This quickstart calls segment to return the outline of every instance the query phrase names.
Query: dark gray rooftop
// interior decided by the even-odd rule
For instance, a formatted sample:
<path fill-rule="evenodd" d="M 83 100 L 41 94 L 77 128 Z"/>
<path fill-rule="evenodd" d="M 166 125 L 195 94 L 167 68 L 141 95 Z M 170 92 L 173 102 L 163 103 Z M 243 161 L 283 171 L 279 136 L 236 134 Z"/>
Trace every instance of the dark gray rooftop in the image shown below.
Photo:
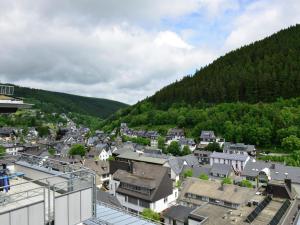
<path fill-rule="evenodd" d="M 216 137 L 214 133 L 214 131 L 201 131 L 201 133 L 200 138 L 207 139 L 215 139 Z"/>
<path fill-rule="evenodd" d="M 210 158 L 215 158 L 224 159 L 231 160 L 246 161 L 249 157 L 248 155 L 236 154 L 223 153 L 219 152 L 213 152 L 210 156 Z"/>
<path fill-rule="evenodd" d="M 188 218 L 189 214 L 195 209 L 193 208 L 187 207 L 180 205 L 176 205 L 178 206 L 173 206 L 169 208 L 165 211 L 164 216 L 175 220 L 180 221 L 184 223 Z"/>
<path fill-rule="evenodd" d="M 282 181 L 287 178 L 291 179 L 293 184 L 294 183 L 300 184 L 300 168 L 298 167 L 286 166 L 282 164 L 271 162 L 249 160 L 244 169 L 242 173 L 242 176 L 249 176 L 253 177 L 257 176 L 260 171 L 266 168 L 270 169 L 270 175 L 272 180 L 278 180 Z"/>
<path fill-rule="evenodd" d="M 230 165 L 226 164 L 224 164 L 214 163 L 212 166 L 212 168 L 210 172 L 214 174 L 219 174 L 227 176 L 232 171 L 232 167 Z"/>
<path fill-rule="evenodd" d="M 247 145 L 243 143 L 235 143 L 225 142 L 224 145 L 224 151 L 227 150 L 233 150 L 237 151 L 235 150 L 242 151 L 251 152 L 255 150 L 255 146 L 253 145 Z"/>
<path fill-rule="evenodd" d="M 181 173 L 183 169 L 184 166 L 190 167 L 194 167 L 199 165 L 199 163 L 198 158 L 191 154 L 189 155 L 184 156 L 180 157 L 176 157 L 172 156 L 168 159 L 168 162 L 170 167 L 177 175 Z"/>
<path fill-rule="evenodd" d="M 150 201 L 155 201 L 171 194 L 172 192 L 172 182 L 169 176 L 169 168 L 158 165 L 141 162 L 133 162 L 132 167 L 132 172 L 128 172 L 120 169 L 116 171 L 113 175 L 113 179 L 120 181 L 120 182 L 146 188 L 152 190 L 150 195 L 146 194 L 140 193 L 136 191 L 119 186 L 117 192 L 129 195 Z"/>
<path fill-rule="evenodd" d="M 97 201 L 103 202 L 107 204 L 122 208 L 122 205 L 121 204 L 115 196 L 111 195 L 108 193 L 101 190 L 97 189 Z"/>

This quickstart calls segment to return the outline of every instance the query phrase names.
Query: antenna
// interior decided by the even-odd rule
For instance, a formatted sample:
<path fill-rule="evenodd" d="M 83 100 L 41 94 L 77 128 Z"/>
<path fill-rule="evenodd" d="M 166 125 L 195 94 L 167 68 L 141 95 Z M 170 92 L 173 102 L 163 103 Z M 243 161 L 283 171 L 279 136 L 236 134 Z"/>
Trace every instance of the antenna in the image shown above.
<path fill-rule="evenodd" d="M 2 85 L 0 85 L 0 95 L 13 95 L 14 93 L 14 86 Z"/>

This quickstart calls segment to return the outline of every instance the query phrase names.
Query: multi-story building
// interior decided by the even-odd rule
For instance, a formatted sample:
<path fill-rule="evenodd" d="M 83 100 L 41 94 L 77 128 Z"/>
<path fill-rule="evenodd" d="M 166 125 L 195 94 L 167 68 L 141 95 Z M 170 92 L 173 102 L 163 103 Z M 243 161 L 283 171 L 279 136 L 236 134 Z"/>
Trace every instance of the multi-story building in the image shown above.
<path fill-rule="evenodd" d="M 132 162 L 129 170 L 119 169 L 114 173 L 110 182 L 110 193 L 117 197 L 117 198 L 124 208 L 132 212 L 138 213 L 142 212 L 144 208 L 149 208 L 156 212 L 161 212 L 175 203 L 178 196 L 178 189 L 173 187 L 173 183 L 170 177 L 170 170 L 169 168 L 147 163 L 139 162 Z"/>
<path fill-rule="evenodd" d="M 166 139 L 168 145 L 173 141 L 179 141 L 179 139 L 185 138 L 184 131 L 183 129 L 176 128 L 172 128 L 171 130 L 170 128 L 167 134 Z"/>
<path fill-rule="evenodd" d="M 208 144 L 216 142 L 217 143 L 222 147 L 222 144 L 223 146 L 225 140 L 223 138 L 219 138 L 215 136 L 214 131 L 201 131 L 200 138 L 200 145 L 203 146 L 207 146 Z"/>
<path fill-rule="evenodd" d="M 256 150 L 254 145 L 247 145 L 243 143 L 235 143 L 225 142 L 224 144 L 223 151 L 224 153 L 233 154 L 242 154 L 246 155 L 255 156 L 256 154 Z"/>
<path fill-rule="evenodd" d="M 214 163 L 222 164 L 226 164 L 231 165 L 235 172 L 239 172 L 239 173 L 244 170 L 245 167 L 250 158 L 248 155 L 240 154 L 231 154 L 227 153 L 213 152 L 210 156 L 210 163 L 211 167 Z"/>

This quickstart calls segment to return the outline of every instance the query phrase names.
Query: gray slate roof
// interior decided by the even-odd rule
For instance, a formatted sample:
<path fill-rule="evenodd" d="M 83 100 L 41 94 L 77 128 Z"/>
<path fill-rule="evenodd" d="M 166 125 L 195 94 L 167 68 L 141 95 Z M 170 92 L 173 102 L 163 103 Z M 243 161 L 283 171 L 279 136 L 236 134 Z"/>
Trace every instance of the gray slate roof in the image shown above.
<path fill-rule="evenodd" d="M 248 155 L 236 154 L 223 153 L 219 152 L 213 152 L 210 156 L 210 158 L 215 158 L 224 159 L 231 160 L 246 161 L 249 156 Z"/>
<path fill-rule="evenodd" d="M 97 189 L 97 200 L 105 203 L 110 205 L 114 205 L 114 206 L 122 208 L 122 205 L 121 204 L 115 196 L 111 195 L 108 193 L 101 190 Z"/>
<path fill-rule="evenodd" d="M 300 168 L 298 167 L 286 166 L 282 164 L 271 162 L 249 160 L 244 169 L 242 173 L 242 176 L 247 176 L 256 177 L 260 171 L 264 169 L 265 168 L 269 168 L 270 170 L 270 175 L 272 180 L 275 180 L 284 181 L 284 179 L 288 178 L 292 180 L 292 183 L 295 183 L 300 184 Z M 285 173 L 287 173 L 287 177 L 286 175 Z"/>
<path fill-rule="evenodd" d="M 231 166 L 227 164 L 223 164 L 215 163 L 212 165 L 212 168 L 210 172 L 214 174 L 219 174 L 227 176 L 232 170 Z"/>
<path fill-rule="evenodd" d="M 184 223 L 188 218 L 189 214 L 195 209 L 193 208 L 187 207 L 180 205 L 176 205 L 178 206 L 173 206 L 167 209 L 164 214 L 165 217 L 170 218 L 175 220 L 180 221 Z"/>
<path fill-rule="evenodd" d="M 207 166 L 203 166 L 191 167 L 193 168 L 185 166 L 183 169 L 184 172 L 187 169 L 191 169 L 193 171 L 193 175 L 191 176 L 195 177 L 199 177 L 201 174 L 205 174 L 209 176 L 210 176 L 211 166 L 209 165 L 205 165 Z"/>
<path fill-rule="evenodd" d="M 192 146 L 196 144 L 194 140 L 190 138 L 183 138 L 179 139 L 180 146 L 181 145 L 187 145 Z"/>
<path fill-rule="evenodd" d="M 172 170 L 178 175 L 182 172 L 184 166 L 190 167 L 194 167 L 199 165 L 199 163 L 198 158 L 191 154 L 189 155 L 184 156 L 180 157 L 177 157 L 171 156 L 168 160 L 169 165 Z M 187 165 L 183 165 L 186 164 L 183 162 L 186 162 Z"/>
<path fill-rule="evenodd" d="M 215 139 L 216 137 L 214 133 L 214 131 L 201 131 L 201 133 L 200 138 L 207 139 Z"/>
<path fill-rule="evenodd" d="M 128 172 L 120 169 L 116 171 L 113 175 L 113 179 L 120 181 L 120 182 L 146 188 L 152 190 L 150 195 L 141 193 L 133 190 L 128 189 L 121 187 L 121 185 L 117 188 L 117 192 L 123 194 L 132 196 L 143 199 L 149 201 L 156 201 L 172 194 L 172 182 L 169 176 L 169 168 L 147 163 L 139 162 L 134 162 L 132 165 L 132 172 Z"/>
<path fill-rule="evenodd" d="M 233 150 L 237 151 L 235 150 L 242 151 L 251 152 L 255 150 L 255 146 L 253 145 L 247 145 L 243 143 L 235 143 L 225 142 L 224 145 L 224 151 L 227 150 Z"/>

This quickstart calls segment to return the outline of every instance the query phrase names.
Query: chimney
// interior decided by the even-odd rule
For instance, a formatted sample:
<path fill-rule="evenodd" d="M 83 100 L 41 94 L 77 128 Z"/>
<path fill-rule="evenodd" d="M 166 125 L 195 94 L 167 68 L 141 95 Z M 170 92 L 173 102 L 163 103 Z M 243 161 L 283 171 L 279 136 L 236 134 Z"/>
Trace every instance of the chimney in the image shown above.
<path fill-rule="evenodd" d="M 275 164 L 271 164 L 271 169 L 275 169 Z"/>
<path fill-rule="evenodd" d="M 284 181 L 290 192 L 292 191 L 291 186 L 291 179 L 285 179 Z"/>
<path fill-rule="evenodd" d="M 224 185 L 225 184 L 221 183 L 220 190 L 223 191 L 224 191 Z"/>

